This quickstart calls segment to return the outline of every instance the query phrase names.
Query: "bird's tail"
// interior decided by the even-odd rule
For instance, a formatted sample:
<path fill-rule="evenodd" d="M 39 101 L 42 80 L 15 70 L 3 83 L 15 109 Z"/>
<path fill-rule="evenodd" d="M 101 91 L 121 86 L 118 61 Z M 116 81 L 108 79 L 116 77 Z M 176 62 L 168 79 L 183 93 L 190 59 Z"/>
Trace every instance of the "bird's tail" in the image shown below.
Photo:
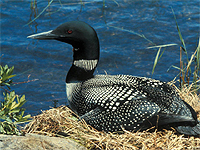
<path fill-rule="evenodd" d="M 191 136 L 200 137 L 200 121 L 198 121 L 197 125 L 192 127 L 190 126 L 180 126 L 176 127 L 177 132 L 179 132 L 179 133 Z"/>

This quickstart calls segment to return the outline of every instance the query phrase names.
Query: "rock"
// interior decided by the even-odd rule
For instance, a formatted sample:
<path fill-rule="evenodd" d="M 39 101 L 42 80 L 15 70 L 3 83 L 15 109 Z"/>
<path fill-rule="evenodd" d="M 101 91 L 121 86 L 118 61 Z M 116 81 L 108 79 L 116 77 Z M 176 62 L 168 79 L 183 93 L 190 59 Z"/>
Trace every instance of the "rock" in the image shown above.
<path fill-rule="evenodd" d="M 0 150 L 85 150 L 87 149 L 74 141 L 69 139 L 56 137 L 52 137 L 41 135 L 34 134 L 30 133 L 28 133 L 24 136 L 8 135 L 6 135 L 0 134 Z"/>

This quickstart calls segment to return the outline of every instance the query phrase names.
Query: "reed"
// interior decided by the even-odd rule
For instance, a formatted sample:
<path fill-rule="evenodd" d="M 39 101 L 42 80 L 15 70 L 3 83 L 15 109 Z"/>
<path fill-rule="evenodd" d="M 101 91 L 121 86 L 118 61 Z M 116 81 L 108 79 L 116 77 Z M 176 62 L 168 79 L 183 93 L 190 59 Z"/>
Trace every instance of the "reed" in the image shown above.
<path fill-rule="evenodd" d="M 191 90 L 194 92 L 199 93 L 200 86 L 199 81 L 200 83 L 200 78 L 199 74 L 200 68 L 200 37 L 199 40 L 198 45 L 196 49 L 189 59 L 189 58 L 185 43 L 183 38 L 174 12 L 172 8 L 171 8 L 173 13 L 176 24 L 177 30 L 180 40 L 182 44 L 180 47 L 180 67 L 174 66 L 171 67 L 175 68 L 179 70 L 179 72 L 178 76 L 176 76 L 174 80 L 178 77 L 179 75 L 179 82 L 180 88 L 182 88 L 185 86 L 183 85 L 192 86 Z M 168 46 L 173 46 L 177 44 L 168 44 L 166 45 L 162 45 L 158 46 L 148 47 L 149 48 L 154 48 L 159 47 L 159 48 L 155 57 L 152 72 L 152 76 L 154 72 L 157 64 L 158 64 L 158 62 L 162 56 L 165 50 L 165 49 L 163 50 L 161 54 L 160 55 L 161 49 L 161 48 L 165 48 Z M 183 59 L 183 54 L 187 55 L 186 56 L 186 60 Z M 194 68 L 191 67 L 194 66 Z"/>
<path fill-rule="evenodd" d="M 32 23 L 44 13 L 46 9 L 50 6 L 53 1 L 54 0 L 50 0 L 52 1 L 48 2 L 48 4 L 36 17 L 26 24 L 24 26 L 30 25 Z M 34 0 L 34 2 L 31 2 L 32 7 L 35 9 L 36 1 Z M 33 5 L 32 6 L 32 4 L 33 4 Z"/>

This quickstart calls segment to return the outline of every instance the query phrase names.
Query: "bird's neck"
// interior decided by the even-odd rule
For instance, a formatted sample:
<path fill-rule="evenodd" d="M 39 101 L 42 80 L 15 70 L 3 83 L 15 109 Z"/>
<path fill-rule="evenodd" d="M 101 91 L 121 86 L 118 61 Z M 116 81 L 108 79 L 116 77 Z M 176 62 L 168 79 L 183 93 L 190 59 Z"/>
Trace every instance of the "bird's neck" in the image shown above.
<path fill-rule="evenodd" d="M 81 44 L 77 44 L 73 46 L 74 53 L 73 56 L 73 63 L 67 75 L 66 79 L 66 83 L 79 82 L 80 82 L 84 81 L 93 77 L 93 74 L 98 63 L 99 57 L 99 52 L 100 50 L 99 45 L 99 41 L 97 36 L 95 32 L 95 36 L 92 36 L 85 39 L 83 43 L 82 41 Z"/>
<path fill-rule="evenodd" d="M 98 61 L 97 59 L 95 60 L 81 60 L 73 61 L 73 63 L 69 71 L 68 72 L 66 79 L 66 83 L 81 82 L 89 79 L 93 77 L 93 74 L 97 65 Z"/>

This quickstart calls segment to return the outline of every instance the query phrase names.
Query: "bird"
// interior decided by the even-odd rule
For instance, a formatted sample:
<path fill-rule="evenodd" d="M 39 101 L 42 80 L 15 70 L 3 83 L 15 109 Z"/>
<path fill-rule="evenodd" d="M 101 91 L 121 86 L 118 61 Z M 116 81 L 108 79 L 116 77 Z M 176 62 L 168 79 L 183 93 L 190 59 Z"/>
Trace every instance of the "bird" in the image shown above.
<path fill-rule="evenodd" d="M 69 106 L 74 112 L 78 114 L 81 120 L 83 119 L 87 123 L 99 131 L 110 132 L 123 132 L 124 130 L 136 132 L 137 131 L 143 131 L 153 127 L 170 129 L 171 128 L 175 129 L 177 133 L 194 136 L 200 136 L 200 122 L 197 118 L 197 115 L 193 108 L 181 98 L 174 88 L 165 82 L 150 78 L 119 74 L 120 75 L 95 75 L 94 72 L 99 62 L 100 48 L 99 39 L 95 30 L 95 29 L 88 24 L 82 21 L 70 21 L 62 24 L 53 30 L 35 34 L 28 36 L 27 38 L 42 40 L 57 40 L 72 45 L 73 49 L 73 61 L 66 77 L 66 90 Z"/>

